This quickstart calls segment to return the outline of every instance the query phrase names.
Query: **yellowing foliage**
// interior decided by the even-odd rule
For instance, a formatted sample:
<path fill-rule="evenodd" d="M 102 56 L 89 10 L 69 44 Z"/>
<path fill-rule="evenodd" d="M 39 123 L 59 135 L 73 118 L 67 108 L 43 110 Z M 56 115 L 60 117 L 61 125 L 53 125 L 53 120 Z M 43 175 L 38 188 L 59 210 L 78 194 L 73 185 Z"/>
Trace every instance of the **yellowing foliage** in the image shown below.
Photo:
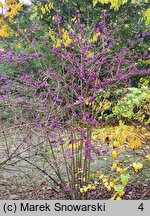
<path fill-rule="evenodd" d="M 112 153 L 112 157 L 115 159 L 117 159 L 118 156 L 116 150 L 113 150 Z"/>
<path fill-rule="evenodd" d="M 90 38 L 89 42 L 93 43 L 97 41 L 99 36 L 100 36 L 100 35 L 99 31 L 98 33 L 95 33 L 91 39 Z"/>
<path fill-rule="evenodd" d="M 88 52 L 86 56 L 88 57 L 86 58 L 92 58 L 94 56 L 94 52 Z M 86 105 L 90 104 L 88 103 L 90 102 L 86 101 Z"/>
<path fill-rule="evenodd" d="M 70 45 L 72 41 L 70 37 L 69 36 L 67 31 L 65 31 L 62 36 L 63 43 L 65 46 L 66 47 Z"/>
<path fill-rule="evenodd" d="M 69 36 L 67 31 L 64 31 L 64 29 L 61 29 L 61 38 L 60 39 L 56 39 L 54 35 L 55 34 L 52 34 L 50 35 L 53 41 L 55 41 L 54 47 L 55 46 L 57 48 L 61 47 L 63 44 L 66 48 L 67 47 L 72 43 L 72 40 Z"/>
<path fill-rule="evenodd" d="M 117 163 L 113 163 L 111 167 L 111 170 L 113 170 L 117 168 Z"/>
<path fill-rule="evenodd" d="M 147 157 L 150 162 L 150 154 L 149 153 L 146 157 L 146 159 Z"/>
<path fill-rule="evenodd" d="M 121 197 L 118 196 L 116 199 L 117 200 L 122 200 Z"/>
<path fill-rule="evenodd" d="M 150 24 L 150 8 L 148 8 L 148 9 L 145 13 L 144 19 L 145 17 L 146 20 L 146 26 L 148 27 Z"/>
<path fill-rule="evenodd" d="M 139 163 L 134 162 L 133 165 L 134 170 L 136 173 L 140 171 L 143 167 L 143 165 L 142 164 L 138 162 Z"/>
<path fill-rule="evenodd" d="M 6 25 L 0 17 L 0 26 L 1 24 L 0 32 L 0 36 L 6 38 L 9 36 L 10 32 L 10 28 L 7 24 Z"/>
<path fill-rule="evenodd" d="M 12 4 L 16 3 L 16 0 L 7 0 L 5 4 L 8 6 L 10 6 Z"/>
<path fill-rule="evenodd" d="M 121 121 L 120 124 L 117 126 L 113 127 L 109 127 L 101 129 L 97 129 L 93 131 L 93 136 L 98 138 L 104 142 L 105 144 L 106 142 L 106 137 L 110 136 L 109 137 L 110 145 L 111 143 L 112 148 L 116 148 L 120 149 L 120 150 L 123 154 L 125 151 L 124 147 L 127 148 L 134 150 L 138 149 L 142 144 L 143 139 L 148 138 L 149 138 L 149 134 L 145 128 L 136 128 L 132 126 L 130 126 L 124 125 Z"/>
<path fill-rule="evenodd" d="M 93 6 L 94 6 L 99 2 L 102 4 L 106 4 L 110 3 L 111 4 L 111 8 L 115 8 L 113 9 L 118 10 L 120 6 L 128 2 L 126 1 L 128 0 L 121 0 L 123 1 L 119 0 L 93 0 Z"/>
<path fill-rule="evenodd" d="M 6 18 L 7 17 L 11 19 L 16 15 L 18 14 L 18 13 L 22 8 L 22 3 L 17 3 L 19 4 L 13 4 L 8 7 L 8 8 L 12 10 L 6 14 Z"/>
<path fill-rule="evenodd" d="M 131 1 L 127 0 L 93 0 L 93 7 L 95 7 L 97 3 L 106 4 L 110 3 L 110 8 L 113 8 L 115 10 L 119 10 L 120 7 L 125 4 Z M 145 12 L 145 16 L 144 17 L 146 21 L 145 23 L 147 27 L 150 25 L 150 8 Z M 150 2 L 147 0 L 138 1 L 136 0 L 132 0 L 131 3 L 134 4 L 140 4 L 141 2 L 146 3 Z"/>
<path fill-rule="evenodd" d="M 102 4 L 106 4 L 110 3 L 111 4 L 111 8 L 115 9 L 113 10 L 117 10 L 121 7 L 120 6 L 125 4 L 129 2 L 129 0 L 93 0 L 93 6 L 95 6 L 98 2 Z M 136 0 L 132 0 L 131 2 L 132 4 L 136 4 L 139 2 Z M 143 2 L 148 3 L 148 0 L 143 0 Z"/>
<path fill-rule="evenodd" d="M 5 22 L 4 17 L 9 18 L 9 20 L 12 20 L 14 17 L 16 15 L 21 11 L 22 7 L 23 4 L 21 3 L 17 3 L 17 1 L 15 0 L 9 0 L 5 1 L 6 2 L 0 4 L 1 10 L 3 11 L 5 9 L 10 10 L 7 13 L 0 18 L 0 36 L 5 38 L 9 37 L 10 34 L 11 36 L 12 31 L 9 25 Z"/>
<path fill-rule="evenodd" d="M 47 13 L 47 12 L 51 12 L 49 11 L 54 8 L 53 3 L 48 3 L 50 4 L 45 4 L 44 6 L 40 6 L 42 7 L 40 8 L 43 15 Z M 36 10 L 36 9 L 35 8 L 35 10 Z"/>
<path fill-rule="evenodd" d="M 103 4 L 106 4 L 110 2 L 109 0 L 93 0 L 93 6 L 94 6 L 99 2 Z"/>

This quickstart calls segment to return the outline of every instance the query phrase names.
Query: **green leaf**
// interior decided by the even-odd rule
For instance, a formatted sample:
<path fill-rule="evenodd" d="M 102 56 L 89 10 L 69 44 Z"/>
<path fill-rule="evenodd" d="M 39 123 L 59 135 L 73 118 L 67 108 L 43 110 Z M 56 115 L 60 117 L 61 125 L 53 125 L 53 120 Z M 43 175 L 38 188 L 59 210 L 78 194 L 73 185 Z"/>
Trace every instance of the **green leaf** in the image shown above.
<path fill-rule="evenodd" d="M 120 178 L 121 176 L 121 180 L 128 181 L 130 179 L 130 175 L 128 174 L 121 174 Z"/>
<path fill-rule="evenodd" d="M 82 188 L 84 192 L 88 192 L 87 191 L 89 188 L 85 186 L 82 187 L 84 188 Z"/>
<path fill-rule="evenodd" d="M 114 188 L 115 191 L 118 192 L 123 192 L 124 188 L 124 186 L 122 185 L 116 185 Z"/>

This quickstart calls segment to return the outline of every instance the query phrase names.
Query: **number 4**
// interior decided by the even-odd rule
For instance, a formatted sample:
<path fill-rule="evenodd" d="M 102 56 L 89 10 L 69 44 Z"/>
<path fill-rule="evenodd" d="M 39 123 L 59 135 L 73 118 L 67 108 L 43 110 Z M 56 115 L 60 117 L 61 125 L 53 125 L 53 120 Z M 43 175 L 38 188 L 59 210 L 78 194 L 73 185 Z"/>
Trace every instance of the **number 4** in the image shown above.
<path fill-rule="evenodd" d="M 144 210 L 143 203 L 141 203 L 138 208 L 139 210 L 143 211 Z"/>

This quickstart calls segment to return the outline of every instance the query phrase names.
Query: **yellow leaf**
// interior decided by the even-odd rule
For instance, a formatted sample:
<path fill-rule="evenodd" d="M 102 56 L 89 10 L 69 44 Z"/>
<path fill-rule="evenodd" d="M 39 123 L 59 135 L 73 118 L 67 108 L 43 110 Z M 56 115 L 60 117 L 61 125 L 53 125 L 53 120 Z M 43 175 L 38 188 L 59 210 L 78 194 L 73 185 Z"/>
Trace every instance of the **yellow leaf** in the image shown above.
<path fill-rule="evenodd" d="M 117 170 L 116 170 L 118 174 L 122 174 L 124 171 L 125 170 L 119 167 L 117 167 Z"/>
<path fill-rule="evenodd" d="M 124 191 L 121 191 L 117 192 L 120 197 L 124 195 L 125 192 Z"/>
<path fill-rule="evenodd" d="M 116 150 L 113 150 L 111 156 L 112 154 L 112 156 L 115 160 L 118 156 Z"/>
<path fill-rule="evenodd" d="M 115 169 L 117 166 L 116 162 L 115 164 L 114 162 L 111 167 L 111 170 Z"/>
<path fill-rule="evenodd" d="M 106 182 L 105 181 L 104 185 L 107 189 L 108 183 L 109 182 Z"/>
<path fill-rule="evenodd" d="M 88 190 L 89 188 L 91 191 L 92 185 L 90 183 L 88 186 Z"/>
<path fill-rule="evenodd" d="M 125 150 L 121 147 L 120 146 L 121 153 L 124 154 L 125 152 Z"/>
<path fill-rule="evenodd" d="M 71 44 L 72 41 L 67 32 L 64 32 L 62 36 L 63 42 L 63 43 L 65 46 L 66 47 Z"/>
<path fill-rule="evenodd" d="M 106 109 L 107 110 L 111 105 L 111 103 L 112 102 L 108 101 L 103 105 L 102 110 L 102 115 Z"/>
<path fill-rule="evenodd" d="M 150 162 L 150 154 L 149 153 L 146 157 L 146 159 L 147 157 Z"/>
<path fill-rule="evenodd" d="M 111 200 L 115 200 L 115 199 L 117 195 L 117 191 L 111 198 Z"/>
<path fill-rule="evenodd" d="M 83 169 L 82 168 L 78 168 L 78 173 L 77 171 L 78 174 L 83 173 Z"/>
<path fill-rule="evenodd" d="M 86 56 L 88 57 L 86 58 L 90 58 L 93 57 L 94 53 L 95 52 L 88 52 Z"/>
<path fill-rule="evenodd" d="M 140 171 L 143 167 L 143 165 L 142 164 L 138 162 L 139 163 L 134 162 L 132 165 L 134 169 L 134 170 L 136 173 Z"/>
<path fill-rule="evenodd" d="M 93 0 L 93 7 L 95 7 L 95 6 L 98 2 L 98 0 Z"/>
<path fill-rule="evenodd" d="M 129 25 L 127 24 L 125 24 L 125 28 L 129 28 Z"/>
<path fill-rule="evenodd" d="M 121 180 L 123 186 L 126 186 L 127 185 L 127 181 L 125 180 Z"/>
<path fill-rule="evenodd" d="M 5 50 L 1 47 L 0 46 L 0 51 L 4 51 Z"/>
<path fill-rule="evenodd" d="M 16 47 L 18 48 L 22 48 L 21 44 L 17 44 Z"/>
<path fill-rule="evenodd" d="M 88 107 L 89 103 L 86 99 L 85 104 L 86 105 L 87 105 Z"/>
<path fill-rule="evenodd" d="M 119 142 L 118 141 L 114 141 L 113 146 L 115 148 L 117 148 L 119 146 Z"/>
<path fill-rule="evenodd" d="M 109 191 L 111 191 L 111 186 L 106 186 L 106 189 Z"/>
<path fill-rule="evenodd" d="M 59 40 L 57 40 L 55 44 L 56 49 L 57 48 L 61 47 L 61 41 Z"/>
<path fill-rule="evenodd" d="M 137 149 L 142 145 L 141 140 L 140 138 L 136 138 L 136 140 L 133 136 L 132 139 L 131 137 L 128 144 L 131 149 L 136 150 Z"/>
<path fill-rule="evenodd" d="M 96 186 L 93 185 L 91 188 L 91 190 L 96 190 Z"/>
<path fill-rule="evenodd" d="M 86 180 L 85 176 L 83 179 L 83 182 L 87 181 Z"/>
<path fill-rule="evenodd" d="M 83 193 L 84 192 L 83 188 L 80 188 L 80 193 Z"/>
<path fill-rule="evenodd" d="M 110 182 L 110 184 L 109 184 L 112 189 L 115 185 L 114 182 Z"/>
<path fill-rule="evenodd" d="M 117 200 L 122 200 L 121 197 L 118 196 L 116 199 Z"/>
<path fill-rule="evenodd" d="M 100 180 L 104 178 L 104 174 L 102 174 L 99 176 Z"/>
<path fill-rule="evenodd" d="M 52 41 L 55 41 L 55 35 L 53 31 L 51 29 L 49 32 L 50 38 L 51 36 Z"/>

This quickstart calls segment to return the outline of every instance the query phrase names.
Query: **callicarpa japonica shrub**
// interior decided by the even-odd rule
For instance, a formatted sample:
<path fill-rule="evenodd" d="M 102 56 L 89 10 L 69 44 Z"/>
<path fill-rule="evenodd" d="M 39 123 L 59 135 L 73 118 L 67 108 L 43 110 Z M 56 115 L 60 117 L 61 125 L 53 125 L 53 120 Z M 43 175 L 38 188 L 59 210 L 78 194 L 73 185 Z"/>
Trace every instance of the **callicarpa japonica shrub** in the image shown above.
<path fill-rule="evenodd" d="M 49 55 L 52 55 L 54 60 L 47 69 L 44 66 L 48 60 L 42 52 L 27 54 L 21 51 L 19 54 L 12 50 L 7 52 L 3 51 L 0 52 L 1 60 L 1 65 L 19 63 L 22 70 L 16 77 L 11 80 L 4 76 L 0 77 L 0 93 L 1 103 L 6 106 L 6 109 L 11 109 L 15 111 L 16 121 L 17 126 L 21 124 L 35 132 L 37 136 L 41 133 L 45 141 L 46 151 L 42 150 L 38 152 L 38 156 L 44 159 L 51 169 L 51 172 L 45 171 L 52 182 L 60 188 L 67 198 L 72 199 L 89 199 L 88 195 L 91 190 L 96 190 L 97 185 L 102 184 L 109 190 L 115 190 L 114 198 L 121 199 L 124 193 L 123 191 L 130 178 L 128 171 L 132 167 L 128 167 L 123 170 L 120 166 L 118 171 L 113 175 L 112 170 L 116 169 L 119 163 L 114 163 L 118 156 L 124 152 L 124 148 L 118 143 L 113 144 L 113 151 L 110 142 L 118 139 L 115 136 L 110 139 L 109 134 L 99 130 L 104 127 L 104 122 L 101 120 L 105 112 L 110 108 L 113 101 L 117 97 L 115 93 L 117 89 L 122 89 L 121 95 L 125 94 L 124 89 L 130 87 L 132 77 L 136 75 L 142 76 L 150 73 L 148 69 L 140 70 L 134 62 L 134 56 L 126 47 L 120 50 L 116 53 L 116 47 L 117 38 L 112 37 L 112 33 L 106 25 L 107 14 L 103 13 L 102 18 L 98 24 L 89 28 L 80 22 L 80 16 L 79 14 L 75 22 L 66 29 L 59 27 L 62 21 L 62 17 L 55 17 L 57 27 L 53 31 L 53 46 L 49 51 Z M 101 169 L 100 163 L 110 156 L 112 157 L 112 165 L 109 177 L 105 177 Z M 113 130 L 117 137 L 121 133 L 130 135 L 127 127 L 121 121 L 118 126 Z M 36 58 L 40 61 L 42 66 L 36 72 L 29 67 Z M 133 168 L 138 172 L 143 166 L 139 163 L 134 163 Z M 141 144 L 137 137 L 137 142 L 135 147 L 129 145 L 129 149 L 137 149 Z M 121 145 L 126 144 L 126 139 L 124 138 Z M 110 100 L 106 99 L 108 94 L 110 95 Z M 132 131 L 132 137 L 137 135 Z M 119 180 L 115 180 L 119 176 Z"/>

